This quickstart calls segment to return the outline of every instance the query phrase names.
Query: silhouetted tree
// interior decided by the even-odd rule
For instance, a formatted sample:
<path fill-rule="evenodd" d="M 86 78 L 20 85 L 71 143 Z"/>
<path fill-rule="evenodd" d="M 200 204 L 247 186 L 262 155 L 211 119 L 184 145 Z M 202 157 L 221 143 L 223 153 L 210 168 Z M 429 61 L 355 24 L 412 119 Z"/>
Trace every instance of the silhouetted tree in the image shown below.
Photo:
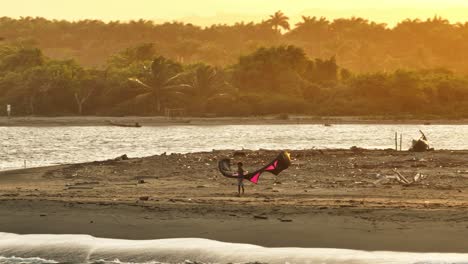
<path fill-rule="evenodd" d="M 190 85 L 182 83 L 177 83 L 181 77 L 182 66 L 179 64 L 160 56 L 152 61 L 150 72 L 150 75 L 147 80 L 148 84 L 136 78 L 129 79 L 141 85 L 140 86 L 144 88 L 144 92 L 137 97 L 141 98 L 152 98 L 154 102 L 155 112 L 159 114 L 163 108 L 162 103 L 171 96 L 179 97 L 184 95 L 187 89 L 191 88 Z"/>
<path fill-rule="evenodd" d="M 273 28 L 276 32 L 280 33 L 280 28 L 284 29 L 285 30 L 290 30 L 289 18 L 286 16 L 285 16 L 283 12 L 279 11 L 278 11 L 271 15 L 270 17 L 267 21 Z"/>

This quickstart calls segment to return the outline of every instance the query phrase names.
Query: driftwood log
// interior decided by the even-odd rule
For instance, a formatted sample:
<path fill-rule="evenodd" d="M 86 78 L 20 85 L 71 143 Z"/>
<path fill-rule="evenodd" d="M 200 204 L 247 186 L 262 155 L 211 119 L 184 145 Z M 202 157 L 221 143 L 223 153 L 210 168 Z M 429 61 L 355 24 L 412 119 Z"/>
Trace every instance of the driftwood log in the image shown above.
<path fill-rule="evenodd" d="M 376 185 L 381 184 L 387 184 L 391 182 L 396 182 L 402 185 L 407 186 L 415 184 L 421 181 L 427 177 L 421 173 L 417 173 L 414 177 L 410 178 L 406 177 L 400 173 L 397 169 L 393 169 L 395 175 L 385 176 L 382 177 L 373 183 Z"/>
<path fill-rule="evenodd" d="M 417 140 L 414 140 L 413 139 L 411 149 L 410 147 L 409 151 L 418 152 L 423 152 L 433 150 L 433 148 L 430 148 L 429 143 L 426 136 L 425 135 L 421 130 L 418 131 L 421 133 L 421 137 Z"/>

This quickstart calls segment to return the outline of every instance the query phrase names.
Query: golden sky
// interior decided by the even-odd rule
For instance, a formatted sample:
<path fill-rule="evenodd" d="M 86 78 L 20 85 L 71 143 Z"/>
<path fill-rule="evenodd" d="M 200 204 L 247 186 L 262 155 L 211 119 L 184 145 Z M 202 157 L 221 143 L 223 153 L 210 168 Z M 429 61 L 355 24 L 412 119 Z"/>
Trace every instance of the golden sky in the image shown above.
<path fill-rule="evenodd" d="M 366 18 L 373 21 L 387 23 L 391 25 L 405 18 L 425 18 L 439 15 L 448 19 L 452 22 L 468 21 L 468 0 L 315 0 L 0 0 L 0 16 L 18 17 L 23 16 L 39 16 L 48 18 L 74 20 L 83 19 L 122 20 L 143 19 L 154 20 L 158 22 L 177 20 L 202 25 L 207 25 L 215 23 L 232 23 L 238 21 L 259 21 L 278 10 L 282 11 L 292 18 L 293 23 L 299 19 L 300 15 L 323 16 L 330 18 L 358 16 Z"/>

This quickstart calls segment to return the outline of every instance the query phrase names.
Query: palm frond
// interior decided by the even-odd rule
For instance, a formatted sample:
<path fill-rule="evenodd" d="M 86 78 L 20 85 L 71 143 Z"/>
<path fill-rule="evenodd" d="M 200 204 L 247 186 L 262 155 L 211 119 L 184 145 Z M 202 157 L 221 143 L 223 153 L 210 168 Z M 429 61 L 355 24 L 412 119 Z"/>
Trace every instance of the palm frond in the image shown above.
<path fill-rule="evenodd" d="M 233 98 L 234 96 L 232 94 L 228 93 L 219 93 L 215 94 L 211 96 L 208 98 L 207 99 L 207 100 L 211 100 L 219 98 Z"/>
<path fill-rule="evenodd" d="M 128 78 L 128 80 L 138 84 L 142 86 L 143 87 L 144 87 L 148 90 L 152 90 L 154 89 L 150 86 L 141 81 L 137 78 Z"/>
<path fill-rule="evenodd" d="M 164 86 L 165 85 L 172 83 L 174 81 L 178 80 L 183 77 L 187 75 L 189 73 L 185 72 L 184 72 L 177 74 L 174 76 L 168 79 L 164 82 Z"/>
<path fill-rule="evenodd" d="M 192 85 L 184 84 L 177 84 L 173 85 L 167 85 L 160 89 L 163 90 L 180 90 L 178 91 L 183 90 L 192 89 L 193 87 Z"/>

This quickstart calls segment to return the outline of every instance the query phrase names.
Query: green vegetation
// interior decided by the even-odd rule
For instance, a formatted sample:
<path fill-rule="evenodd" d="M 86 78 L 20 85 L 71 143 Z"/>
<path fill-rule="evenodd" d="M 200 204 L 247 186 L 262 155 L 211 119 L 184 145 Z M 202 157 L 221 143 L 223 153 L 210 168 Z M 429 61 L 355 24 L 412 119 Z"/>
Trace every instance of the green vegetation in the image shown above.
<path fill-rule="evenodd" d="M 291 29 L 286 16 L 278 11 L 266 21 L 258 24 L 216 25 L 203 29 L 194 26 L 177 23 L 157 25 L 144 21 L 126 23 L 91 21 L 72 22 L 25 18 L 19 20 L 0 18 L 0 64 L 0 113 L 5 114 L 6 104 L 13 105 L 13 115 L 163 115 L 166 108 L 184 108 L 190 116 L 238 116 L 279 114 L 285 117 L 291 114 L 332 115 L 359 115 L 464 117 L 468 115 L 468 64 L 463 58 L 467 55 L 468 25 L 452 25 L 440 18 L 423 21 L 404 21 L 392 29 L 357 18 L 329 21 L 323 18 L 303 17 L 303 21 Z"/>
<path fill-rule="evenodd" d="M 331 20 L 325 18 L 303 16 L 301 23 L 290 25 L 288 17 L 279 11 L 260 23 L 238 23 L 234 25 L 214 25 L 204 28 L 189 24 L 175 22 L 159 24 L 144 20 L 125 22 L 114 21 L 107 23 L 96 20 L 87 20 L 72 22 L 27 17 L 19 19 L 0 17 L 0 36 L 4 38 L 4 42 L 28 44 L 32 44 L 42 50 L 46 56 L 56 59 L 74 59 L 80 64 L 86 66 L 103 66 L 111 56 L 129 47 L 137 46 L 143 43 L 152 43 L 158 54 L 177 62 L 188 64 L 202 62 L 212 65 L 224 67 L 236 63 L 240 55 L 248 55 L 261 47 L 292 45 L 302 48 L 310 58 L 327 59 L 334 56 L 341 66 L 353 72 L 394 71 L 402 68 L 409 69 L 428 69 L 442 67 L 458 73 L 468 74 L 468 23 L 451 24 L 445 19 L 438 17 L 425 20 L 404 20 L 391 28 L 385 25 L 354 17 Z M 139 56 L 145 54 L 133 54 Z"/>

